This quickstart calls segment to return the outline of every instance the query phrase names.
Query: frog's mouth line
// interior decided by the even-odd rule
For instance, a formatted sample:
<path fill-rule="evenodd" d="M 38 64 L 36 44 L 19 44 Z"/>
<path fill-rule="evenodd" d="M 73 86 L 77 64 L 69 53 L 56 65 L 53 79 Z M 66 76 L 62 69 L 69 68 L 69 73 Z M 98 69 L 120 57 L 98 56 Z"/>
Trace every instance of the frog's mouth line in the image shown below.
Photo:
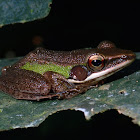
<path fill-rule="evenodd" d="M 105 70 L 94 73 L 87 77 L 85 80 L 81 81 L 72 79 L 68 79 L 69 82 L 74 83 L 84 83 L 91 80 L 97 81 L 96 82 L 106 78 L 107 77 L 108 77 L 120 70 L 132 63 L 134 60 L 135 59 L 131 60 L 128 60 L 115 66 L 116 67 L 111 67 Z"/>

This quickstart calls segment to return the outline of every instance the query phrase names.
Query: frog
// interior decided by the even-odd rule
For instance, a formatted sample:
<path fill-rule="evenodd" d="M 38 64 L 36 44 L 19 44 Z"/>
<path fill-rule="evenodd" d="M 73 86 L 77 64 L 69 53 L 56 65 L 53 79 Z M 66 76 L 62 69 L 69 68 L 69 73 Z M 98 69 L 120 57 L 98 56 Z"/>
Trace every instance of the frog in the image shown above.
<path fill-rule="evenodd" d="M 34 100 L 39 101 L 43 99 L 69 99 L 79 94 L 85 93 L 88 90 L 94 87 L 97 87 L 101 81 L 127 66 L 131 64 L 135 59 L 135 54 L 131 50 L 127 50 L 121 49 L 116 47 L 114 43 L 105 40 L 100 43 L 96 48 L 80 49 L 68 51 L 60 51 L 48 50 L 44 48 L 40 47 L 30 52 L 24 57 L 12 65 L 3 67 L 1 72 L 0 79 L 0 90 L 10 95 L 16 99 L 30 100 Z"/>

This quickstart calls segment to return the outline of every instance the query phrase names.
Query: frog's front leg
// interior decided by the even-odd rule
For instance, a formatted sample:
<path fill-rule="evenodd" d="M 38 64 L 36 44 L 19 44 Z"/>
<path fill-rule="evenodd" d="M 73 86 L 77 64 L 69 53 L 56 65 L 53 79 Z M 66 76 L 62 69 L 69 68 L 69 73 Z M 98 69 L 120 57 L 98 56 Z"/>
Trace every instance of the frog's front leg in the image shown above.
<path fill-rule="evenodd" d="M 90 88 L 92 87 L 88 85 L 92 83 L 89 82 L 88 84 L 81 84 L 75 85 L 74 83 L 70 83 L 65 77 L 55 72 L 49 71 L 45 73 L 44 72 L 44 76 L 46 79 L 50 79 L 52 89 L 54 94 L 52 95 L 59 99 L 68 99 L 73 97 L 81 93 L 83 93 L 89 89 Z"/>
<path fill-rule="evenodd" d="M 75 84 L 68 82 L 68 80 L 62 75 L 56 72 L 50 71 L 45 72 L 43 75 L 45 78 L 45 79 L 49 79 L 49 80 L 51 84 L 51 88 L 53 92 L 57 97 L 58 95 L 58 98 L 61 98 L 58 93 L 64 92 L 70 90 L 70 89 L 74 89 L 75 88 Z"/>
<path fill-rule="evenodd" d="M 85 92 L 89 89 L 97 86 L 86 86 L 82 85 L 84 86 L 80 85 L 76 85 L 78 86 L 75 86 L 75 88 L 73 88 L 57 93 L 56 92 L 56 97 L 59 99 L 69 99 L 77 95 Z"/>

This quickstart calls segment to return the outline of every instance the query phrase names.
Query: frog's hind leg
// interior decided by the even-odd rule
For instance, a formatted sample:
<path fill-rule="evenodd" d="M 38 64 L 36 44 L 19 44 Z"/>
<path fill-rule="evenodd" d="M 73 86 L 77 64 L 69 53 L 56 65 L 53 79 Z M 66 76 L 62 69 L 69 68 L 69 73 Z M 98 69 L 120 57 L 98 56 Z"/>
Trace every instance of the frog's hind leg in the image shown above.
<path fill-rule="evenodd" d="M 48 95 L 51 89 L 51 87 L 50 82 L 46 79 L 41 74 L 33 72 L 28 70 L 22 69 L 21 69 L 10 68 L 3 72 L 3 73 L 0 77 L 0 90 L 6 93 L 7 93 L 13 97 L 17 99 L 35 100 L 39 100 L 45 98 L 51 98 L 52 96 L 53 95 Z"/>
<path fill-rule="evenodd" d="M 23 100 L 34 100 L 39 101 L 43 99 L 52 99 L 54 97 L 59 96 L 55 94 L 43 95 L 31 93 L 25 93 L 18 90 L 12 89 L 13 88 L 8 88 L 8 87 L 3 85 L 6 84 L 1 82 L 3 81 L 0 81 L 0 90 L 12 96 L 13 98 Z"/>

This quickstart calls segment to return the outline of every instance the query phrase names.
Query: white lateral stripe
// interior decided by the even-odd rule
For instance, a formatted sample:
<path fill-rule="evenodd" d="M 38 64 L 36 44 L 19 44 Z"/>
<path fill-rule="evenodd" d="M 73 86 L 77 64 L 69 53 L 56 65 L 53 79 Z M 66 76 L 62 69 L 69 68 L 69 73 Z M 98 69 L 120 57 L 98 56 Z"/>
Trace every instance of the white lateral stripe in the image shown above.
<path fill-rule="evenodd" d="M 134 60 L 128 60 L 124 62 L 119 64 L 114 67 L 112 67 L 108 69 L 98 72 L 92 74 L 85 79 L 86 80 L 81 81 L 72 79 L 68 79 L 69 82 L 74 83 L 83 83 L 90 80 L 97 78 L 99 78 L 99 80 L 101 80 L 111 75 L 116 72 L 118 71 L 116 70 L 119 70 L 133 61 Z M 107 75 L 108 74 L 110 75 Z M 105 75 L 107 76 L 104 76 Z"/>

